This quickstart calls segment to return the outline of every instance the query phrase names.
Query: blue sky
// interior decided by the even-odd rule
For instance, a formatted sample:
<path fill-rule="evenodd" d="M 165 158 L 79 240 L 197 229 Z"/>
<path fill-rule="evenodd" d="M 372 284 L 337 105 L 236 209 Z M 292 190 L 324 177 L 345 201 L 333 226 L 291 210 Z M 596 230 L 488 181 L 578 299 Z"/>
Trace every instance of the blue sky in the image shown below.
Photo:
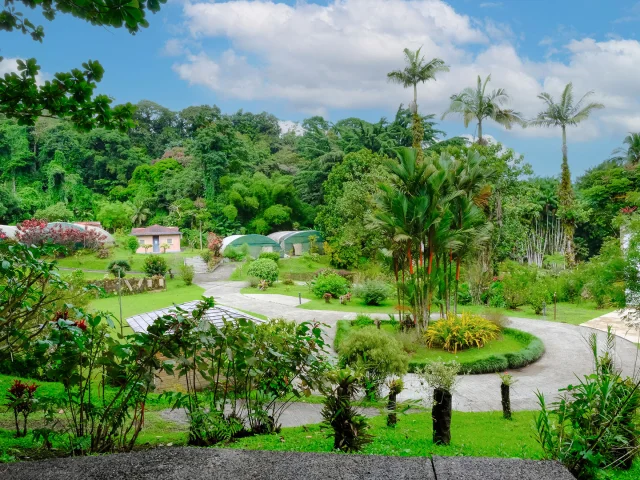
<path fill-rule="evenodd" d="M 492 74 L 492 87 L 504 87 L 513 97 L 512 107 L 532 117 L 541 106 L 535 95 L 544 90 L 556 95 L 567 81 L 573 81 L 577 95 L 594 89 L 596 98 L 608 106 L 587 123 L 569 131 L 569 156 L 574 176 L 608 157 L 629 130 L 639 131 L 640 45 L 635 36 L 640 22 L 640 2 L 515 0 L 498 2 L 462 0 L 338 0 L 311 2 L 202 1 L 170 1 L 158 14 L 149 16 L 150 27 L 133 36 L 124 30 L 95 27 L 63 14 L 50 23 L 29 10 L 27 17 L 45 26 L 46 40 L 41 45 L 18 33 L 0 32 L 0 54 L 7 58 L 0 66 L 0 72 L 11 68 L 11 59 L 36 57 L 46 75 L 76 67 L 88 59 L 99 59 L 107 71 L 100 89 L 120 102 L 149 99 L 176 110 L 192 105 L 216 103 L 224 110 L 270 111 L 283 120 L 297 121 L 316 113 L 333 120 L 355 115 L 371 120 L 393 116 L 398 104 L 410 100 L 410 92 L 384 81 L 385 72 L 402 66 L 402 47 L 422 47 L 427 58 L 439 56 L 451 65 L 451 72 L 420 88 L 419 102 L 422 112 L 443 113 L 450 95 L 474 83 L 476 74 Z M 559 169 L 560 141 L 558 132 L 536 129 L 506 131 L 488 123 L 484 131 L 524 155 L 539 175 L 556 175 Z M 473 132 L 455 118 L 440 123 L 449 136 Z"/>

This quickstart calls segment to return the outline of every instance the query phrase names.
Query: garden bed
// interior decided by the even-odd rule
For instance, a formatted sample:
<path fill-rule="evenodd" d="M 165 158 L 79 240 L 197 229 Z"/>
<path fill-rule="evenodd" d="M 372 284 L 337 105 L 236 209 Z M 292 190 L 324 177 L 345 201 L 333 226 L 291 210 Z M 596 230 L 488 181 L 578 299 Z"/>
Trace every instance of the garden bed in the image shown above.
<path fill-rule="evenodd" d="M 520 330 L 508 328 L 503 328 L 500 339 L 487 343 L 483 348 L 475 348 L 459 351 L 455 354 L 438 348 L 429 348 L 425 345 L 417 343 L 411 336 L 415 333 L 401 333 L 396 329 L 397 322 L 383 320 L 380 327 L 393 335 L 405 346 L 405 350 L 411 350 L 409 362 L 409 372 L 415 372 L 431 362 L 440 359 L 447 361 L 455 360 L 460 363 L 465 374 L 479 374 L 500 372 L 505 370 L 521 368 L 538 360 L 543 354 L 545 350 L 543 343 L 538 337 Z M 341 345 L 353 330 L 367 326 L 373 325 L 373 320 L 369 323 L 358 320 L 356 325 L 350 320 L 338 320 L 334 348 L 339 354 Z M 406 348 L 406 344 L 413 340 L 411 348 Z"/>

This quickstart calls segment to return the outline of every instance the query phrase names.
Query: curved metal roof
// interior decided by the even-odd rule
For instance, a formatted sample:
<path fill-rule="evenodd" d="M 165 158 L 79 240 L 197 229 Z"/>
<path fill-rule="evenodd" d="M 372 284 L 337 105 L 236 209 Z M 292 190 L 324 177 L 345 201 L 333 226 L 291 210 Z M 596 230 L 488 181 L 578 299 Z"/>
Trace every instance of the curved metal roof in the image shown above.
<path fill-rule="evenodd" d="M 246 243 L 250 245 L 265 245 L 274 246 L 280 249 L 280 244 L 276 241 L 272 239 L 267 236 L 258 234 L 246 234 L 244 235 L 233 235 L 224 238 L 222 244 L 221 251 L 224 251 L 226 247 L 230 245 L 238 240 L 243 239 L 247 239 L 243 242 L 236 243 L 236 246 Z"/>
<path fill-rule="evenodd" d="M 286 238 L 294 234 L 299 233 L 298 231 L 278 231 L 280 232 L 275 232 L 268 235 L 268 237 L 275 241 L 279 243 Z"/>
<path fill-rule="evenodd" d="M 218 327 L 223 326 L 223 319 L 234 321 L 240 318 L 244 318 L 255 323 L 265 323 L 262 320 L 229 307 L 217 306 L 205 311 L 203 318 Z M 154 311 L 140 314 L 127 318 L 126 321 L 133 330 L 137 333 L 146 333 L 149 326 L 151 326 L 156 319 L 164 315 L 176 312 L 176 306 L 172 306 Z M 195 309 L 201 302 L 196 300 L 177 305 L 181 309 L 189 312 Z"/>
<path fill-rule="evenodd" d="M 0 225 L 0 231 L 1 231 L 10 239 L 15 239 L 17 235 L 18 230 L 16 226 L 2 225 Z"/>
<path fill-rule="evenodd" d="M 76 224 L 89 231 L 94 231 L 99 234 L 105 237 L 104 244 L 109 245 L 114 245 L 115 241 L 114 237 L 107 231 L 101 228 L 94 225 L 84 224 Z"/>
<path fill-rule="evenodd" d="M 59 227 L 66 228 L 70 228 L 78 230 L 83 230 L 85 229 L 81 226 L 73 223 L 65 222 L 51 222 L 47 223 L 47 228 Z"/>

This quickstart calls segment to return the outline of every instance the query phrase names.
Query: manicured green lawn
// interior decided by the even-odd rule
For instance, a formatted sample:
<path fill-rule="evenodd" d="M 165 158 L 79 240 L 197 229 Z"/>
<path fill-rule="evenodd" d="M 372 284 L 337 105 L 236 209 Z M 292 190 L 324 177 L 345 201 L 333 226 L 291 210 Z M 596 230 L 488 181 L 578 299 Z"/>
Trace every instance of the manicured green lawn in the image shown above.
<path fill-rule="evenodd" d="M 154 292 L 150 292 L 122 297 L 123 318 L 125 319 L 131 316 L 151 311 L 194 300 L 200 299 L 204 293 L 204 289 L 194 284 L 186 286 L 180 278 L 167 279 L 167 289 L 162 291 Z M 117 295 L 111 297 L 98 299 L 94 300 L 89 304 L 88 308 L 94 311 L 104 311 L 113 313 L 117 320 L 119 317 L 119 304 Z M 131 333 L 130 328 L 125 324 L 124 334 Z"/>
<path fill-rule="evenodd" d="M 280 275 L 280 280 L 291 276 L 293 280 L 300 281 L 310 280 L 315 272 L 322 269 L 329 268 L 329 258 L 326 256 L 319 256 L 317 261 L 313 261 L 307 258 L 299 257 L 295 257 L 284 259 L 280 259 L 278 263 Z M 236 281 L 246 281 L 248 278 L 247 271 L 249 264 L 244 262 L 231 274 L 230 279 Z"/>
<path fill-rule="evenodd" d="M 127 249 L 117 247 L 112 249 L 112 255 L 106 259 L 98 259 L 95 254 L 83 255 L 72 255 L 68 257 L 57 260 L 58 265 L 63 268 L 70 268 L 88 270 L 105 270 L 110 262 L 114 260 L 125 260 L 129 262 L 133 271 L 142 271 L 144 259 L 147 254 L 133 254 Z M 177 270 L 183 263 L 184 258 L 198 256 L 201 252 L 197 250 L 182 251 L 184 252 L 160 254 L 167 262 L 176 274 Z"/>
<path fill-rule="evenodd" d="M 555 321 L 577 325 L 598 317 L 614 310 L 614 308 L 604 309 L 596 309 L 594 303 L 590 302 L 584 302 L 578 305 L 570 303 L 557 303 L 556 317 Z M 497 311 L 506 316 L 554 321 L 553 303 L 547 307 L 547 316 L 536 315 L 531 307 L 527 305 L 523 306 L 516 310 L 504 309 L 506 308 L 496 309 L 484 306 L 472 305 L 459 306 L 459 311 L 468 311 L 472 313 L 480 314 Z"/>
<path fill-rule="evenodd" d="M 395 309 L 396 301 L 391 298 L 379 306 L 368 306 L 360 299 L 354 297 L 351 302 L 346 305 L 341 305 L 338 300 L 334 299 L 328 304 L 322 299 L 318 299 L 311 293 L 306 285 L 292 285 L 288 286 L 279 282 L 264 292 L 256 288 L 246 287 L 242 289 L 240 293 L 273 294 L 279 294 L 297 297 L 300 292 L 302 297 L 311 300 L 298 308 L 314 310 L 330 310 L 370 314 L 371 313 L 397 313 Z M 556 321 L 573 324 L 580 324 L 609 312 L 613 309 L 596 309 L 594 304 L 590 302 L 585 302 L 578 305 L 569 303 L 557 303 Z M 553 304 L 548 307 L 546 316 L 536 315 L 530 306 L 522 306 L 517 311 L 504 308 L 494 308 L 477 305 L 461 305 L 457 308 L 460 312 L 465 311 L 477 314 L 498 313 L 507 316 L 541 320 L 554 321 L 553 312 Z"/>
<path fill-rule="evenodd" d="M 306 285 L 288 285 L 278 282 L 271 287 L 264 291 L 260 290 L 256 288 L 246 287 L 241 290 L 241 293 L 256 294 L 279 294 L 298 297 L 299 292 L 303 298 L 312 300 L 298 307 L 300 308 L 314 310 L 330 310 L 361 313 L 395 313 L 395 302 L 389 299 L 379 306 L 370 306 L 365 304 L 361 299 L 353 297 L 350 303 L 343 305 L 336 299 L 332 299 L 330 303 L 326 303 L 325 300 L 316 298 L 309 290 Z"/>

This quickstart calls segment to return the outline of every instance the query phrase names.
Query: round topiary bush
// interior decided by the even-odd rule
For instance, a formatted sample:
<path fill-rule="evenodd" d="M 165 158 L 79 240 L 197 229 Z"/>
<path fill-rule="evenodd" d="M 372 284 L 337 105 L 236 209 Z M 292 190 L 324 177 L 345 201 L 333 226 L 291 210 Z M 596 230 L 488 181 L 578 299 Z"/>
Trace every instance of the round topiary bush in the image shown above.
<path fill-rule="evenodd" d="M 164 258 L 158 255 L 150 255 L 145 258 L 143 270 L 148 277 L 159 276 L 164 276 L 168 269 L 167 263 Z"/>
<path fill-rule="evenodd" d="M 320 275 L 313 281 L 312 287 L 312 291 L 315 296 L 319 298 L 323 298 L 325 294 L 329 293 L 333 298 L 338 298 L 348 292 L 348 281 L 343 277 L 335 273 L 328 272 Z"/>
<path fill-rule="evenodd" d="M 125 278 L 126 272 L 131 270 L 130 264 L 125 260 L 114 260 L 108 264 L 107 270 L 116 278 L 120 277 L 121 278 Z"/>
<path fill-rule="evenodd" d="M 260 258 L 260 259 L 253 261 L 250 265 L 247 271 L 247 275 L 251 277 L 255 277 L 261 280 L 264 280 L 270 283 L 277 281 L 279 273 L 278 265 L 274 260 L 267 258 Z"/>
<path fill-rule="evenodd" d="M 354 332 L 345 340 L 340 349 L 340 362 L 344 365 L 364 372 L 364 386 L 368 396 L 372 399 L 376 397 L 382 384 L 387 377 L 393 375 L 398 377 L 408 372 L 408 356 L 404 351 L 402 345 L 390 334 L 375 327 L 365 327 Z"/>

